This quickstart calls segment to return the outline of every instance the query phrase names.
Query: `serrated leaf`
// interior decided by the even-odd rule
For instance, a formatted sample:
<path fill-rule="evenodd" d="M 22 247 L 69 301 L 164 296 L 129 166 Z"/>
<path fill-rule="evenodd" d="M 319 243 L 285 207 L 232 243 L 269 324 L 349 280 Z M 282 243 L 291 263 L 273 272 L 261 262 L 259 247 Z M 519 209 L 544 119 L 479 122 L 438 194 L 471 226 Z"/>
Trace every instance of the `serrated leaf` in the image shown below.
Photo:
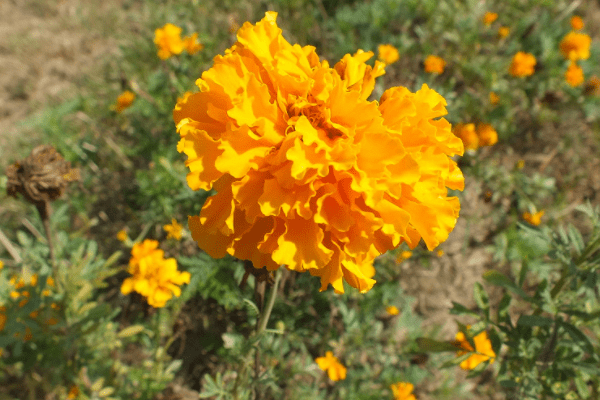
<path fill-rule="evenodd" d="M 483 278 L 490 283 L 494 285 L 503 287 L 518 295 L 524 299 L 530 301 L 531 299 L 528 295 L 509 278 L 505 275 L 498 271 L 494 270 L 490 270 L 483 274 Z"/>
<path fill-rule="evenodd" d="M 572 244 L 576 251 L 578 256 L 582 253 L 585 247 L 585 244 L 583 238 L 581 234 L 574 226 L 570 225 L 569 225 L 568 229 L 568 233 L 570 240 L 571 244 Z"/>

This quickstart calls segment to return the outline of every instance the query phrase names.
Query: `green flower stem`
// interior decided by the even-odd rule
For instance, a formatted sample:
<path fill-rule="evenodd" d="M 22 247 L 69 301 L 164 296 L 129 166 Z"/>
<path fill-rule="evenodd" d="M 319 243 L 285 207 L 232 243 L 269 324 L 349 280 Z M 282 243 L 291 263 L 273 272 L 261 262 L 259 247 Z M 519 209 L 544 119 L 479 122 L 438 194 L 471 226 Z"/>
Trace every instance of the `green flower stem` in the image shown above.
<path fill-rule="evenodd" d="M 274 305 L 275 301 L 280 280 L 281 280 L 281 273 L 278 269 L 275 273 L 275 281 L 271 289 L 270 297 L 269 298 L 268 303 L 261 316 L 259 326 L 256 332 L 257 336 L 265 330 L 269 320 L 272 309 Z"/>

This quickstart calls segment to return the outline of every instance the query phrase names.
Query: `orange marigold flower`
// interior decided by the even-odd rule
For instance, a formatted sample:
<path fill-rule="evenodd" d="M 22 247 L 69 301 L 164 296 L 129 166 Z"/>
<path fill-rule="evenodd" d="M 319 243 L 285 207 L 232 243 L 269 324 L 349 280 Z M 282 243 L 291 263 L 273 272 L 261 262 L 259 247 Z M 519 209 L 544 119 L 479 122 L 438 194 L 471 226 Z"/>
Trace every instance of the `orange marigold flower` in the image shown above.
<path fill-rule="evenodd" d="M 538 226 L 540 225 L 542 217 L 545 213 L 544 209 L 540 211 L 532 214 L 528 212 L 523 213 L 522 218 L 531 225 Z"/>
<path fill-rule="evenodd" d="M 132 256 L 129 262 L 129 267 L 128 272 L 133 276 L 125 279 L 121 287 L 121 293 L 126 294 L 135 291 L 147 298 L 148 304 L 156 308 L 163 307 L 166 303 L 174 295 L 179 298 L 181 291 L 179 285 L 190 282 L 190 276 L 189 272 L 181 272 L 177 270 L 177 262 L 174 258 L 164 259 L 164 250 L 158 249 L 158 241 L 147 239 L 142 242 L 134 245 L 131 252 Z"/>
<path fill-rule="evenodd" d="M 413 383 L 402 382 L 398 382 L 391 385 L 390 387 L 392 391 L 395 400 L 416 400 L 415 394 L 412 394 L 414 387 Z"/>
<path fill-rule="evenodd" d="M 195 54 L 196 53 L 204 48 L 204 45 L 198 42 L 198 35 L 197 33 L 193 33 L 193 34 L 183 39 L 183 44 L 186 51 L 191 55 Z"/>
<path fill-rule="evenodd" d="M 590 50 L 591 38 L 586 34 L 578 33 L 574 32 L 570 32 L 564 37 L 560 43 L 559 47 L 561 52 L 565 58 L 572 61 L 583 60 L 588 59 L 590 55 L 589 48 Z"/>
<path fill-rule="evenodd" d="M 498 137 L 497 133 L 493 127 L 490 124 L 482 123 L 477 125 L 477 133 L 479 141 L 479 146 L 489 146 L 493 145 L 498 142 Z"/>
<path fill-rule="evenodd" d="M 461 356 L 470 352 L 474 352 L 471 356 L 461 362 L 460 367 L 466 370 L 471 370 L 481 363 L 489 360 L 491 364 L 494 362 L 496 355 L 492 348 L 491 342 L 489 339 L 486 331 L 483 331 L 474 337 L 472 338 L 475 345 L 475 350 L 466 338 L 463 332 L 458 332 L 456 335 L 456 340 L 455 344 L 464 350 L 457 352 L 457 356 Z"/>
<path fill-rule="evenodd" d="M 127 90 L 128 91 L 125 91 L 119 95 L 116 102 L 111 108 L 117 112 L 120 113 L 126 109 L 131 106 L 131 105 L 135 99 L 135 93 L 132 92 Z"/>
<path fill-rule="evenodd" d="M 168 224 L 163 226 L 164 230 L 168 233 L 167 235 L 167 239 L 172 238 L 179 240 L 182 238 L 182 232 L 183 226 L 181 225 L 173 218 L 171 224 Z"/>
<path fill-rule="evenodd" d="M 391 315 L 398 315 L 400 313 L 399 309 L 395 306 L 390 306 L 386 307 L 386 312 Z"/>
<path fill-rule="evenodd" d="M 127 240 L 128 236 L 127 232 L 124 230 L 120 230 L 116 235 L 116 237 L 119 241 L 124 242 Z"/>
<path fill-rule="evenodd" d="M 454 130 L 455 135 L 462 140 L 465 150 L 476 150 L 479 146 L 479 138 L 476 131 L 474 123 L 462 124 L 464 123 L 460 123 L 455 125 Z"/>
<path fill-rule="evenodd" d="M 55 280 L 52 278 L 54 277 L 48 276 L 46 280 L 46 285 L 52 287 L 56 286 L 55 285 Z"/>
<path fill-rule="evenodd" d="M 319 357 L 314 360 L 322 370 L 327 371 L 329 378 L 333 381 L 345 380 L 347 371 L 346 369 L 333 354 L 331 351 L 327 351 L 325 357 Z"/>
<path fill-rule="evenodd" d="M 487 12 L 484 14 L 483 21 L 486 26 L 490 26 L 498 17 L 498 14 L 494 12 Z"/>
<path fill-rule="evenodd" d="M 512 60 L 509 70 L 510 74 L 516 77 L 524 77 L 532 75 L 535 71 L 535 66 L 537 62 L 535 58 L 532 54 L 520 51 L 515 54 Z"/>
<path fill-rule="evenodd" d="M 184 42 L 181 37 L 181 33 L 182 29 L 179 27 L 170 23 L 167 23 L 161 28 L 156 29 L 154 41 L 158 49 L 158 57 L 164 60 L 167 59 L 173 55 L 181 54 L 185 47 Z"/>
<path fill-rule="evenodd" d="M 399 53 L 397 48 L 390 44 L 380 44 L 378 47 L 378 59 L 384 63 L 389 65 L 399 60 Z"/>
<path fill-rule="evenodd" d="M 50 296 L 51 292 L 50 290 L 46 289 L 42 291 L 42 296 Z"/>
<path fill-rule="evenodd" d="M 0 260 L 0 269 L 1 271 L 4 267 L 4 265 L 3 261 Z"/>
<path fill-rule="evenodd" d="M 490 103 L 493 105 L 497 105 L 500 99 L 500 98 L 496 93 L 492 92 L 490 92 L 489 97 Z"/>
<path fill-rule="evenodd" d="M 437 254 L 438 257 L 442 257 L 445 253 L 444 250 L 440 249 L 441 250 L 438 250 L 436 254 Z"/>
<path fill-rule="evenodd" d="M 579 30 L 583 29 L 585 25 L 582 18 L 579 16 L 572 16 L 570 20 L 570 23 L 573 30 Z"/>
<path fill-rule="evenodd" d="M 76 385 L 72 385 L 67 396 L 67 399 L 70 400 L 75 400 L 79 395 L 79 390 L 77 386 Z"/>
<path fill-rule="evenodd" d="M 10 292 L 10 296 L 12 299 L 16 299 L 19 298 L 21 294 L 19 293 L 21 292 L 16 291 L 12 291 Z"/>
<path fill-rule="evenodd" d="M 412 256 L 412 251 L 404 251 L 397 257 L 398 262 L 401 262 L 408 259 Z"/>
<path fill-rule="evenodd" d="M 429 73 L 433 73 L 442 74 L 444 71 L 446 63 L 441 57 L 433 55 L 428 55 L 424 62 L 425 71 Z"/>
<path fill-rule="evenodd" d="M 36 286 L 38 282 L 38 274 L 33 274 L 30 278 L 30 286 Z"/>
<path fill-rule="evenodd" d="M 228 253 L 240 259 L 250 260 L 256 268 L 278 269 L 282 265 L 299 272 L 307 271 L 321 278 L 321 291 L 331 284 L 336 292 L 343 293 L 343 279 L 363 293 L 374 285 L 373 258 L 405 242 L 413 249 L 422 237 L 430 250 L 446 239 L 456 223 L 460 206 L 457 197 L 447 197 L 447 188 L 461 189 L 465 186 L 462 173 L 450 156 L 463 153 L 463 143 L 452 134 L 450 125 L 442 116 L 446 114 L 445 99 L 425 84 L 416 94 L 401 86 L 386 90 L 379 102 L 367 100 L 375 87 L 375 78 L 384 74 L 384 64 L 376 60 L 373 67 L 365 63 L 375 54 L 359 50 L 353 55 L 347 54 L 332 69 L 327 61 L 320 61 L 313 46 L 290 45 L 283 37 L 274 12 L 269 12 L 256 26 L 246 22 L 237 34 L 237 42 L 221 56 L 215 57 L 213 66 L 195 82 L 201 90 L 175 106 L 174 119 L 181 138 L 177 150 L 187 155 L 188 185 L 195 190 L 214 190 L 218 193 L 206 200 L 199 216 L 189 216 L 188 223 L 193 239 L 213 258 L 222 258 Z"/>
<path fill-rule="evenodd" d="M 7 319 L 7 317 L 5 313 L 3 313 L 7 310 L 3 307 L 1 307 L 0 312 L 0 332 L 4 330 Z"/>
<path fill-rule="evenodd" d="M 572 61 L 569 66 L 565 74 L 565 79 L 570 86 L 575 87 L 580 86 L 584 81 L 584 74 L 582 68 L 578 66 L 575 62 Z"/>
<path fill-rule="evenodd" d="M 504 38 L 508 36 L 510 33 L 510 28 L 505 26 L 501 26 L 498 30 L 498 35 L 500 38 Z"/>

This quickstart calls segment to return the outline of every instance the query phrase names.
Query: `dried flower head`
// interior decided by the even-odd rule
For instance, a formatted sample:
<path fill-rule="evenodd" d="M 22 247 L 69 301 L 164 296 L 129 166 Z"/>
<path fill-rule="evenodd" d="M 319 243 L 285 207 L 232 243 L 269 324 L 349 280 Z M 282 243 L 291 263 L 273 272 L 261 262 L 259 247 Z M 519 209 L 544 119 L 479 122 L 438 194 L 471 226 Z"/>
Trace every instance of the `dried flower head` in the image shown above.
<path fill-rule="evenodd" d="M 398 382 L 391 385 L 390 387 L 392 391 L 395 400 L 416 400 L 415 394 L 412 394 L 414 387 L 413 383 L 403 382 Z"/>
<path fill-rule="evenodd" d="M 494 12 L 487 12 L 484 14 L 483 21 L 486 26 L 490 26 L 498 17 L 498 14 Z"/>
<path fill-rule="evenodd" d="M 583 60 L 588 59 L 590 55 L 589 51 L 591 43 L 591 38 L 586 34 L 578 33 L 574 32 L 570 32 L 564 37 L 560 43 L 559 47 L 561 52 L 565 58 L 572 61 Z"/>
<path fill-rule="evenodd" d="M 321 291 L 331 284 L 336 292 L 344 292 L 343 280 L 364 293 L 374 285 L 372 262 L 376 256 L 405 242 L 413 249 L 422 237 L 430 250 L 446 239 L 456 222 L 460 206 L 457 197 L 447 197 L 447 188 L 463 189 L 464 177 L 450 156 L 463 153 L 463 143 L 452 134 L 450 124 L 444 119 L 446 102 L 440 95 L 425 85 L 415 94 L 400 86 L 387 90 L 378 102 L 367 100 L 374 88 L 376 78 L 384 73 L 383 64 L 376 60 L 373 67 L 365 63 L 374 53 L 359 51 L 353 55 L 347 54 L 332 69 L 327 61 L 320 61 L 313 46 L 290 45 L 283 37 L 274 12 L 268 12 L 256 26 L 246 22 L 237 34 L 237 42 L 221 56 L 215 57 L 213 66 L 196 82 L 201 91 L 178 103 L 174 111 L 174 119 L 181 138 L 177 150 L 187 155 L 188 185 L 193 189 L 214 190 L 218 193 L 206 201 L 199 216 L 189 216 L 189 228 L 199 247 L 216 259 L 228 253 L 240 259 L 251 260 L 254 266 L 272 271 L 282 265 L 299 272 L 307 271 L 321 278 Z"/>
<path fill-rule="evenodd" d="M 572 29 L 577 31 L 583 29 L 585 25 L 583 20 L 580 16 L 576 16 L 576 15 L 571 17 L 570 22 Z"/>
<path fill-rule="evenodd" d="M 573 60 L 570 64 L 565 74 L 565 79 L 568 84 L 573 87 L 580 86 L 584 81 L 584 74 L 582 68 L 577 65 Z"/>
<path fill-rule="evenodd" d="M 315 361 L 322 370 L 327 371 L 329 378 L 333 381 L 345 380 L 347 371 L 346 369 L 333 354 L 331 351 L 327 351 L 325 357 L 318 357 Z"/>
<path fill-rule="evenodd" d="M 399 53 L 397 48 L 390 44 L 380 44 L 378 47 L 378 59 L 384 63 L 389 65 L 399 60 Z"/>
<path fill-rule="evenodd" d="M 512 76 L 519 77 L 524 77 L 532 75 L 535 71 L 535 66 L 537 62 L 535 58 L 532 54 L 520 51 L 514 55 L 510 66 L 509 71 Z"/>
<path fill-rule="evenodd" d="M 457 356 L 461 356 L 470 352 L 475 353 L 460 363 L 460 368 L 467 370 L 471 370 L 481 363 L 489 360 L 491 364 L 494 362 L 496 355 L 492 348 L 491 342 L 489 339 L 486 331 L 483 331 L 474 337 L 473 336 L 474 349 L 466 338 L 463 332 L 458 332 L 456 335 L 456 340 L 455 345 L 463 350 L 457 352 Z"/>
<path fill-rule="evenodd" d="M 424 62 L 425 71 L 429 73 L 433 73 L 442 74 L 444 71 L 446 63 L 441 57 L 433 55 L 428 55 Z"/>

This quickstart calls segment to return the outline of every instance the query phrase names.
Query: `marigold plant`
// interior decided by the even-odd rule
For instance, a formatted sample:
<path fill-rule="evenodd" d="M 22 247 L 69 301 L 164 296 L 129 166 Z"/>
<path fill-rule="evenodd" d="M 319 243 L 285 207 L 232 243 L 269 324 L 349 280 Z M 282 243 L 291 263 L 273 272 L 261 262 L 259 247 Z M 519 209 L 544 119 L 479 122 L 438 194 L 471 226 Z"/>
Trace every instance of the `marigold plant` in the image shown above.
<path fill-rule="evenodd" d="M 574 32 L 570 32 L 564 37 L 560 43 L 559 47 L 561 52 L 565 58 L 572 61 L 583 60 L 588 59 L 590 55 L 589 51 L 591 43 L 591 38 L 586 34 Z"/>
<path fill-rule="evenodd" d="M 456 341 L 455 344 L 463 350 L 457 352 L 457 356 L 461 356 L 470 352 L 474 353 L 465 360 L 460 363 L 460 368 L 467 370 L 471 370 L 478 366 L 482 362 L 490 361 L 490 364 L 494 362 L 496 355 L 492 348 L 492 345 L 486 331 L 483 331 L 474 337 L 473 336 L 474 349 L 466 338 L 463 332 L 458 332 L 455 337 Z"/>
<path fill-rule="evenodd" d="M 466 124 L 460 123 L 455 125 L 454 130 L 454 134 L 463 142 L 465 150 L 476 150 L 479 146 L 479 138 L 476 131 L 475 124 L 471 123 Z"/>
<path fill-rule="evenodd" d="M 400 313 L 399 309 L 395 306 L 390 306 L 386 307 L 386 312 L 391 315 L 398 315 Z"/>
<path fill-rule="evenodd" d="M 571 62 L 565 74 L 565 79 L 568 84 L 573 87 L 579 86 L 585 81 L 584 74 L 582 68 L 578 66 L 575 62 Z"/>
<path fill-rule="evenodd" d="M 327 351 L 325 356 L 316 358 L 315 361 L 321 369 L 327 372 L 329 377 L 332 381 L 336 381 L 343 380 L 346 378 L 347 369 L 340 363 L 337 357 L 335 357 L 331 351 Z"/>
<path fill-rule="evenodd" d="M 198 33 L 193 33 L 192 35 L 183 38 L 183 45 L 186 51 L 191 55 L 195 54 L 196 53 L 204 48 L 204 45 L 198 42 Z"/>
<path fill-rule="evenodd" d="M 184 41 L 182 40 L 181 35 L 182 29 L 174 24 L 168 23 L 161 28 L 156 29 L 154 41 L 158 49 L 158 57 L 165 60 L 174 55 L 181 54 L 185 47 Z"/>
<path fill-rule="evenodd" d="M 576 16 L 576 15 L 571 17 L 570 22 L 572 29 L 577 31 L 583 29 L 585 25 L 583 20 L 580 16 Z"/>
<path fill-rule="evenodd" d="M 190 276 L 189 272 L 181 272 L 177 270 L 177 262 L 174 258 L 164 259 L 164 250 L 158 249 L 158 241 L 147 239 L 144 242 L 135 244 L 132 248 L 128 271 L 132 276 L 124 280 L 120 291 L 125 294 L 135 291 L 146 297 L 149 305 L 157 308 L 165 306 L 166 302 L 174 295 L 180 297 L 181 291 L 179 286 L 190 281 Z"/>
<path fill-rule="evenodd" d="M 486 26 L 490 26 L 498 17 L 498 14 L 494 12 L 487 12 L 484 14 L 483 21 Z"/>
<path fill-rule="evenodd" d="M 539 211 L 534 213 L 527 212 L 523 213 L 522 218 L 531 225 L 538 226 L 540 225 L 542 216 L 546 213 L 543 209 Z"/>
<path fill-rule="evenodd" d="M 428 55 L 424 62 L 425 71 L 429 73 L 433 73 L 442 74 L 444 71 L 446 64 L 445 60 L 438 56 L 432 55 Z"/>
<path fill-rule="evenodd" d="M 532 54 L 520 51 L 514 55 L 510 66 L 509 71 L 512 76 L 519 77 L 524 77 L 532 75 L 535 71 L 535 66 L 537 62 L 535 58 Z"/>
<path fill-rule="evenodd" d="M 477 133 L 479 144 L 479 146 L 492 146 L 498 142 L 498 136 L 496 131 L 491 124 L 484 123 L 480 123 L 477 127 Z"/>
<path fill-rule="evenodd" d="M 403 382 L 398 382 L 391 385 L 390 387 L 392 391 L 395 400 L 416 400 L 415 394 L 412 394 L 414 387 L 413 383 Z"/>
<path fill-rule="evenodd" d="M 498 36 L 501 38 L 506 38 L 510 33 L 510 28 L 505 26 L 501 26 L 498 30 Z"/>
<path fill-rule="evenodd" d="M 389 65 L 399 60 L 399 52 L 397 48 L 390 44 L 380 44 L 378 47 L 378 59 L 382 62 Z"/>
<path fill-rule="evenodd" d="M 134 92 L 129 91 L 125 91 L 119 95 L 117 99 L 115 104 L 112 107 L 116 112 L 120 113 L 131 106 L 136 97 Z"/>
<path fill-rule="evenodd" d="M 379 102 L 368 100 L 378 76 L 384 74 L 383 64 L 377 61 L 371 66 L 365 63 L 374 53 L 359 50 L 353 55 L 347 54 L 332 69 L 327 61 L 320 61 L 313 46 L 290 45 L 282 36 L 273 11 L 255 25 L 246 22 L 237 34 L 238 41 L 221 56 L 215 57 L 213 66 L 196 82 L 201 91 L 178 103 L 174 111 L 174 119 L 181 138 L 177 149 L 188 156 L 188 185 L 193 189 L 216 190 L 217 194 L 207 200 L 199 216 L 189 216 L 189 229 L 201 248 L 216 259 L 228 253 L 240 259 L 251 260 L 255 267 L 276 270 L 281 265 L 299 272 L 307 271 L 321 278 L 321 291 L 331 284 L 338 293 L 344 292 L 343 280 L 364 293 L 374 285 L 372 263 L 375 257 L 403 242 L 414 248 L 422 237 L 429 250 L 444 241 L 456 223 L 460 206 L 457 197 L 447 197 L 447 188 L 461 189 L 465 186 L 462 173 L 450 156 L 463 153 L 463 143 L 452 134 L 450 124 L 442 117 L 446 112 L 444 98 L 425 85 L 414 94 L 404 87 L 394 87 L 384 93 Z"/>
<path fill-rule="evenodd" d="M 167 233 L 167 238 L 173 238 L 177 240 L 179 240 L 182 238 L 182 234 L 183 226 L 176 221 L 176 219 L 172 218 L 172 220 L 171 224 L 167 224 L 163 226 L 163 228 Z"/>

